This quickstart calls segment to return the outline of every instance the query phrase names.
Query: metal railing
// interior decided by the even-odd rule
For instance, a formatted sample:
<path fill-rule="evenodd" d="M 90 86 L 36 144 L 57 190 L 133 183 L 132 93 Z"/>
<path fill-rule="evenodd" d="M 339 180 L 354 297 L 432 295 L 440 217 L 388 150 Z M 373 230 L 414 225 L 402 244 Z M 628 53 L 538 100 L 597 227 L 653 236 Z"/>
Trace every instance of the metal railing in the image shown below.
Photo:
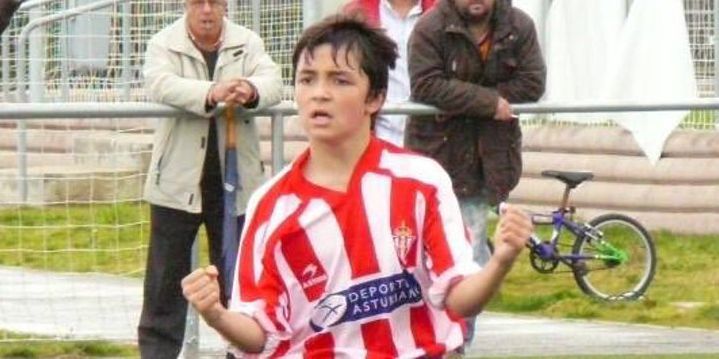
<path fill-rule="evenodd" d="M 56 21 L 70 19 L 90 12 L 95 10 L 129 2 L 129 0 L 105 0 L 69 9 L 50 15 L 31 20 L 21 31 L 16 44 L 16 60 L 17 64 L 16 83 L 17 99 L 21 102 L 28 102 L 28 95 L 25 88 L 26 57 L 24 48 L 31 32 L 40 27 Z M 42 101 L 42 85 L 42 77 L 40 66 L 31 62 L 27 82 L 30 86 L 30 98 L 34 102 Z M 20 150 L 18 154 L 18 168 L 21 178 L 27 177 L 27 160 L 24 149 L 27 143 L 25 123 L 19 123 L 18 146 Z M 26 182 L 22 181 L 19 187 L 21 192 L 20 197 L 23 201 L 27 199 L 27 187 Z M 37 51 L 37 41 L 29 44 L 30 58 L 39 58 L 31 55 Z M 127 21 L 123 21 L 123 33 L 128 32 Z M 68 77 L 66 66 L 63 66 L 63 79 Z M 128 70 L 126 65 L 123 71 L 123 77 L 128 77 Z M 130 90 L 128 86 L 124 91 L 129 99 Z M 44 3 L 42 1 L 30 6 L 35 7 Z M 123 49 L 129 49 L 127 42 Z M 124 6 L 124 10 L 130 9 Z M 126 42 L 130 39 L 126 37 Z M 128 55 L 123 57 L 127 59 Z"/>
<path fill-rule="evenodd" d="M 69 19 L 91 12 L 95 10 L 129 2 L 131 0 L 104 0 L 85 5 L 68 9 L 54 14 L 38 18 L 31 21 L 23 28 L 17 39 L 16 61 L 17 65 L 16 78 L 17 94 L 19 102 L 27 102 L 28 98 L 25 88 L 25 76 L 26 68 L 25 45 L 28 40 L 30 33 L 37 28 L 56 21 Z M 130 31 L 125 28 L 127 25 L 127 21 L 123 21 L 123 33 Z M 35 94 L 36 90 L 31 88 L 30 93 L 39 97 L 39 94 Z M 28 76 L 31 78 L 28 83 L 32 82 L 32 71 Z M 63 71 L 63 77 L 67 77 L 67 71 Z M 123 49 L 129 49 L 127 42 Z M 31 97 L 36 103 L 39 99 Z M 129 88 L 124 91 L 129 95 Z M 128 70 L 124 68 L 125 77 Z M 126 36 L 126 42 L 130 40 Z"/>
<path fill-rule="evenodd" d="M 76 103 L 9 103 L 0 107 L 0 120 L 5 119 L 25 120 L 30 119 L 67 119 L 90 118 L 117 118 L 174 117 L 180 115 L 189 115 L 186 111 L 173 107 L 156 103 L 138 102 L 110 103 L 92 103 L 78 102 Z M 511 105 L 514 113 L 523 114 L 571 113 L 578 112 L 614 112 L 694 110 L 719 110 L 719 98 L 704 98 L 693 100 L 659 103 L 645 102 L 591 102 L 567 104 L 536 103 Z M 249 110 L 237 109 L 238 115 L 267 116 L 271 117 L 272 129 L 272 167 L 274 172 L 283 166 L 283 141 L 284 117 L 297 114 L 296 105 L 288 100 L 277 105 L 259 110 Z M 437 109 L 428 105 L 410 102 L 385 104 L 381 111 L 385 114 L 423 115 L 440 113 Z M 215 110 L 219 116 L 226 108 L 221 105 Z"/>
<path fill-rule="evenodd" d="M 169 117 L 191 113 L 171 106 L 148 102 L 128 102 L 108 103 L 86 102 L 67 102 L 65 103 L 5 103 L 0 109 L 0 119 L 49 119 L 119 117 L 126 118 L 159 117 Z M 590 112 L 647 112 L 685 110 L 719 110 L 719 97 L 671 102 L 627 101 L 578 102 L 570 104 L 562 103 L 549 103 L 545 102 L 526 104 L 512 104 L 512 111 L 519 114 Z M 397 103 L 386 103 L 380 113 L 385 114 L 425 115 L 440 113 L 437 109 L 429 105 L 412 102 L 401 102 Z M 271 116 L 276 113 L 284 116 L 297 114 L 297 109 L 295 103 L 291 101 L 284 101 L 279 104 L 261 110 L 246 110 L 237 108 L 238 114 L 248 114 L 254 116 Z M 225 106 L 220 103 L 214 112 L 219 115 L 224 111 Z"/>

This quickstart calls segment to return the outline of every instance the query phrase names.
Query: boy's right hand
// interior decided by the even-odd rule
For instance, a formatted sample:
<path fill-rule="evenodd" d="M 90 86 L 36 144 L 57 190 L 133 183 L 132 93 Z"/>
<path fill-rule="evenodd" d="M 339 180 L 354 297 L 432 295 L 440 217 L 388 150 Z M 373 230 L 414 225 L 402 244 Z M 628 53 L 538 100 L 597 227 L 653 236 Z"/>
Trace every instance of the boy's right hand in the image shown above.
<path fill-rule="evenodd" d="M 220 289 L 218 279 L 219 273 L 217 269 L 213 264 L 204 268 L 197 269 L 184 278 L 181 282 L 184 297 L 205 319 L 208 324 L 210 324 L 219 318 L 224 310 L 224 308 L 220 302 Z"/>

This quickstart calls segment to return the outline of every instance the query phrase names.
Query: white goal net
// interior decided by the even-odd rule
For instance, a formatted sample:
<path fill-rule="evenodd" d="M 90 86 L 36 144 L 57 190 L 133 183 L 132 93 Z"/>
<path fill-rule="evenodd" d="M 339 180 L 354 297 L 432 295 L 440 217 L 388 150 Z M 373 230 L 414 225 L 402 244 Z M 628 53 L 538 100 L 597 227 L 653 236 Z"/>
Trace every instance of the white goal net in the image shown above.
<path fill-rule="evenodd" d="M 91 118 L 83 119 L 0 120 L 0 341 L 104 339 L 131 341 L 135 339 L 142 293 L 141 285 L 149 234 L 149 209 L 140 199 L 150 153 L 153 123 L 162 119 Z M 151 36 L 178 18 L 183 12 L 184 0 L 30 0 L 24 4 L 0 39 L 0 102 L 103 102 L 146 101 L 141 75 L 145 46 Z M 269 53 L 282 67 L 285 80 L 290 80 L 289 59 L 294 43 L 302 28 L 302 1 L 292 0 L 253 1 L 243 0 L 228 4 L 229 18 L 251 29 L 259 29 Z M 68 11 L 93 7 L 77 16 L 63 17 Z"/>

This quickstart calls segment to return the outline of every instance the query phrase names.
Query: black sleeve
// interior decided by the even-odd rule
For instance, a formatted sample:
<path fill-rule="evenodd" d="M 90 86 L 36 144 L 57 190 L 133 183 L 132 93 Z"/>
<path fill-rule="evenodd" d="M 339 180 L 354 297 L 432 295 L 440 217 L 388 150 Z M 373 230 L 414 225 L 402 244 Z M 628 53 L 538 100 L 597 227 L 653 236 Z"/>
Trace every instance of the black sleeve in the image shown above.
<path fill-rule="evenodd" d="M 0 35 L 6 29 L 9 24 L 12 17 L 19 7 L 23 1 L 15 0 L 0 0 Z"/>

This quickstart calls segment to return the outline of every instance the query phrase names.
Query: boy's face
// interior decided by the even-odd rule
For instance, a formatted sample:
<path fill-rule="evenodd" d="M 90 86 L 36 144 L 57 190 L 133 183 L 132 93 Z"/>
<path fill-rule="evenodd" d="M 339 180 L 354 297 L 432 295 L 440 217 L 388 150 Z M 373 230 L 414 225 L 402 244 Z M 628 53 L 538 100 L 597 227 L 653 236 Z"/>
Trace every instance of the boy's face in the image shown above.
<path fill-rule="evenodd" d="M 366 74 L 361 71 L 357 55 L 351 52 L 347 54 L 346 48 L 340 48 L 334 58 L 332 46 L 325 43 L 315 48 L 311 56 L 306 56 L 306 49 L 299 58 L 295 78 L 295 98 L 297 102 L 299 116 L 310 140 L 326 141 L 338 144 L 359 136 L 368 136 L 370 129 L 370 116 L 382 107 L 383 95 L 368 100 L 369 80 Z"/>

